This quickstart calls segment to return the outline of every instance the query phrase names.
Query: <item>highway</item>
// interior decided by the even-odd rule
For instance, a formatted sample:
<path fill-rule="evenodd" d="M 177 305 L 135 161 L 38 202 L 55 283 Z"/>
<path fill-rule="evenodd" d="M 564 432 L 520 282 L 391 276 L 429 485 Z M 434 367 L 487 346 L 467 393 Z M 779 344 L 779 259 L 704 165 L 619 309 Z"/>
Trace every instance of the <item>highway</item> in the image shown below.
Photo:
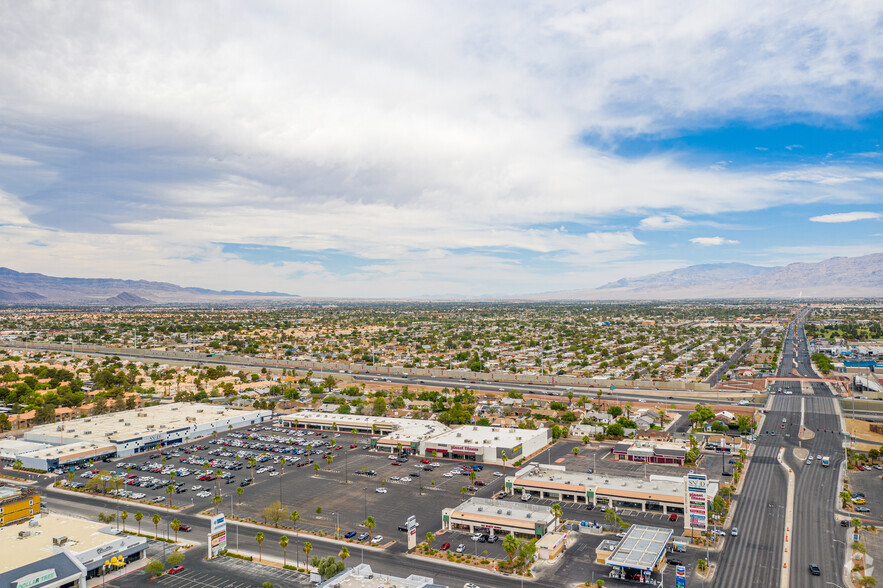
<path fill-rule="evenodd" d="M 789 583 L 791 587 L 839 585 L 844 557 L 843 533 L 833 515 L 839 468 L 842 461 L 842 433 L 831 393 L 825 384 L 811 383 L 811 393 L 802 394 L 801 382 L 786 382 L 780 387 L 792 394 L 776 394 L 759 435 L 756 448 L 737 504 L 732 526 L 739 528 L 739 537 L 729 537 L 712 585 L 723 588 L 779 586 L 785 533 L 791 533 L 792 547 Z M 803 311 L 789 327 L 784 344 L 778 375 L 817 376 L 812 369 L 802 323 L 809 311 Z M 775 457 L 780 447 L 786 447 L 785 461 L 795 472 L 796 487 L 792 529 L 787 530 L 785 524 L 786 475 Z M 810 466 L 794 456 L 793 449 L 803 447 L 814 455 L 831 456 L 831 467 L 823 468 L 815 459 Z M 802 441 L 797 437 L 802 417 L 807 428 L 816 432 L 813 439 Z M 810 562 L 820 565 L 822 577 L 810 576 L 808 569 Z"/>

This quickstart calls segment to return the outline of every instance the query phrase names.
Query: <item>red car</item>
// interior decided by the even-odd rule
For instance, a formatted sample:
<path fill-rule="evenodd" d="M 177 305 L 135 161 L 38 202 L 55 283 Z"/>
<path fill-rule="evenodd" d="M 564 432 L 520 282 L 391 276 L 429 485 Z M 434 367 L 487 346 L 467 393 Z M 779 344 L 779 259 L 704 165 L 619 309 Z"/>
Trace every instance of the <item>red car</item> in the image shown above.
<path fill-rule="evenodd" d="M 425 464 L 430 464 L 432 460 L 428 459 L 425 458 L 420 460 L 420 463 Z"/>
<path fill-rule="evenodd" d="M 671 515 L 670 513 L 669 520 L 672 521 L 676 521 L 677 519 L 677 514 L 672 513 Z"/>
<path fill-rule="evenodd" d="M 476 480 L 474 483 L 475 486 L 486 486 L 486 482 L 480 480 Z"/>
<path fill-rule="evenodd" d="M 450 543 L 448 542 L 446 542 L 442 544 L 440 548 L 443 551 L 445 551 L 449 549 L 450 547 Z"/>
<path fill-rule="evenodd" d="M 167 574 L 175 574 L 179 572 L 184 570 L 184 566 L 180 565 L 172 568 L 168 570 Z"/>
<path fill-rule="evenodd" d="M 393 461 L 391 464 L 391 465 L 395 466 L 399 466 L 403 465 L 401 463 L 397 461 Z"/>
<path fill-rule="evenodd" d="M 179 531 L 184 532 L 190 532 L 193 528 L 189 525 L 185 524 L 181 524 L 179 528 Z"/>
<path fill-rule="evenodd" d="M 352 444 L 348 447 L 351 449 L 353 449 L 357 448 L 357 444 Z"/>

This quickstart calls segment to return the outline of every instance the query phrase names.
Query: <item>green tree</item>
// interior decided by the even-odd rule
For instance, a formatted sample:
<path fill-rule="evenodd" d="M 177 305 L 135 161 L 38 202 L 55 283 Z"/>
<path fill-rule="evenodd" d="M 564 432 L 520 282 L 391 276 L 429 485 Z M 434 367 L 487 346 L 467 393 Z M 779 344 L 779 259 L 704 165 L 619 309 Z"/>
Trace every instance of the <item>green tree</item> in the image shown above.
<path fill-rule="evenodd" d="M 527 568 L 534 559 L 537 551 L 536 543 L 533 539 L 529 541 L 522 541 L 519 546 L 518 552 L 518 556 L 522 563 L 522 568 Z"/>
<path fill-rule="evenodd" d="M 167 558 L 167 563 L 171 566 L 176 566 L 180 564 L 184 561 L 185 557 L 184 553 L 176 551 L 170 554 Z"/>
<path fill-rule="evenodd" d="M 425 537 L 428 549 L 431 551 L 431 547 L 433 540 L 434 542 L 435 537 L 434 533 L 430 531 L 427 531 Z"/>
<path fill-rule="evenodd" d="M 155 526 L 155 540 L 158 539 L 158 525 L 161 520 L 161 518 L 159 514 L 153 514 L 153 515 L 151 519 Z"/>
<path fill-rule="evenodd" d="M 140 536 L 140 525 L 142 518 L 143 520 L 144 514 L 139 511 L 135 513 L 134 517 L 136 521 L 138 524 L 138 533 Z"/>
<path fill-rule="evenodd" d="M 153 577 L 159 576 L 163 573 L 165 569 L 164 564 L 160 561 L 156 560 L 152 560 L 145 566 L 145 570 Z"/>
<path fill-rule="evenodd" d="M 254 469 L 257 462 L 258 461 L 254 458 L 252 457 L 248 459 L 248 465 L 250 466 L 251 470 L 251 478 L 252 484 L 254 481 Z"/>
<path fill-rule="evenodd" d="M 551 506 L 550 510 L 556 520 L 555 528 L 557 528 L 560 523 L 560 519 L 563 515 L 563 511 L 561 506 L 559 503 L 555 503 Z"/>
<path fill-rule="evenodd" d="M 125 534 L 125 526 L 126 520 L 128 517 L 128 512 L 124 510 L 120 513 L 120 519 L 122 520 L 123 526 L 122 530 Z"/>
<path fill-rule="evenodd" d="M 238 497 L 238 504 L 241 505 L 241 497 L 244 492 L 244 488 L 240 486 L 236 488 L 236 492 Z"/>
<path fill-rule="evenodd" d="M 341 560 L 345 568 L 345 561 L 350 555 L 348 548 L 344 545 L 338 555 L 341 559 Z"/>
<path fill-rule="evenodd" d="M 322 578 L 324 580 L 332 577 L 343 571 L 344 567 L 343 562 L 338 561 L 335 556 L 331 555 L 324 558 L 316 557 L 312 558 L 311 565 L 315 568 Z"/>
<path fill-rule="evenodd" d="M 223 498 L 221 494 L 217 494 L 212 497 L 212 501 L 214 504 L 216 508 L 216 514 L 219 514 L 219 508 L 223 500 Z"/>
<path fill-rule="evenodd" d="M 170 524 L 170 528 L 174 531 L 175 535 L 175 541 L 177 544 L 178 532 L 181 527 L 182 523 L 176 518 L 172 520 Z"/>

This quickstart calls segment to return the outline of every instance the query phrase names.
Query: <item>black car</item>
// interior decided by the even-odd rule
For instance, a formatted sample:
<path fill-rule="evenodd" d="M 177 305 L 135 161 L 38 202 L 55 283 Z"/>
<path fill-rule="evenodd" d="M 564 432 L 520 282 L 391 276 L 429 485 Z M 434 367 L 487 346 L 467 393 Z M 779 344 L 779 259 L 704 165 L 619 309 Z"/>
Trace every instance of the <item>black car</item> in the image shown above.
<path fill-rule="evenodd" d="M 813 563 L 809 564 L 809 570 L 812 575 L 816 576 L 820 576 L 821 572 L 819 566 Z"/>
<path fill-rule="evenodd" d="M 247 478 L 240 482 L 240 486 L 243 487 L 245 487 L 251 485 L 251 480 Z"/>
<path fill-rule="evenodd" d="M 414 477 L 420 477 L 419 473 L 414 472 L 409 474 L 409 476 L 413 478 Z"/>
<path fill-rule="evenodd" d="M 677 559 L 671 558 L 667 559 L 667 561 L 668 565 L 682 566 L 685 564 L 683 562 Z"/>
<path fill-rule="evenodd" d="M 594 504 L 591 504 L 591 503 L 587 505 L 586 510 L 593 510 L 594 508 Z"/>
<path fill-rule="evenodd" d="M 845 520 L 841 520 L 840 522 L 840 526 L 843 527 L 849 527 L 850 525 L 849 521 Z"/>
<path fill-rule="evenodd" d="M 483 543 L 484 543 L 488 542 L 489 536 L 484 534 L 479 537 L 478 542 Z"/>
<path fill-rule="evenodd" d="M 183 493 L 187 491 L 187 489 L 183 487 L 180 487 L 175 490 L 176 493 Z"/>

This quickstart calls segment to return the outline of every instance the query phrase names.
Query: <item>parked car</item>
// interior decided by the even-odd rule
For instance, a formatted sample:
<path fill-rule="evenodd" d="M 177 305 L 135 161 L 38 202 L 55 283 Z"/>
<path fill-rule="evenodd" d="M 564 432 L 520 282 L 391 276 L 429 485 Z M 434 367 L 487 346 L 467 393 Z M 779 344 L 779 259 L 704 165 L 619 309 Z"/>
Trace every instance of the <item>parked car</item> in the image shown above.
<path fill-rule="evenodd" d="M 375 492 L 378 493 L 382 493 L 384 494 L 388 492 L 387 489 L 380 487 L 382 488 L 376 488 Z"/>
<path fill-rule="evenodd" d="M 383 536 L 379 535 L 374 537 L 371 540 L 371 544 L 376 545 L 383 541 Z"/>
<path fill-rule="evenodd" d="M 446 551 L 450 548 L 450 544 L 449 542 L 445 542 L 440 546 L 440 550 L 445 551 Z"/>
<path fill-rule="evenodd" d="M 368 532 L 364 532 L 360 534 L 359 534 L 357 538 L 358 541 L 363 541 L 369 538 L 369 534 Z"/>
<path fill-rule="evenodd" d="M 673 513 L 671 515 L 670 513 L 669 520 L 672 521 L 677 521 L 677 514 Z"/>
<path fill-rule="evenodd" d="M 168 570 L 167 574 L 171 574 L 173 575 L 184 570 L 184 566 L 180 565 L 178 565 Z"/>
<path fill-rule="evenodd" d="M 358 534 L 357 533 L 356 531 L 351 531 L 349 532 L 348 532 L 343 536 L 347 539 L 349 539 L 354 537 Z"/>
<path fill-rule="evenodd" d="M 465 545 L 463 544 L 459 544 L 456 549 L 456 553 L 463 553 L 465 550 Z"/>

